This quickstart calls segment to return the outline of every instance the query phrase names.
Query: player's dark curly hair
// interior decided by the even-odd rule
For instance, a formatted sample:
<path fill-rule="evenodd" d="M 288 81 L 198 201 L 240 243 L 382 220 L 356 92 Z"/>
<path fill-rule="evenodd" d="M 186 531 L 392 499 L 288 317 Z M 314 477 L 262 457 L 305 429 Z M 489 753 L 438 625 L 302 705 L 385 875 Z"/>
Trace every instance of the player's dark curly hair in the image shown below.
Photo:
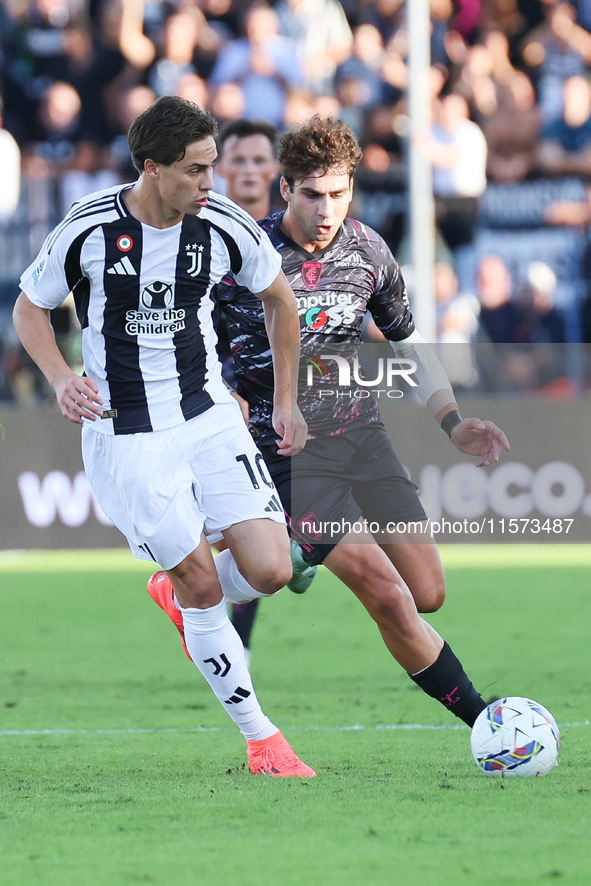
<path fill-rule="evenodd" d="M 292 190 L 296 181 L 301 181 L 320 169 L 323 173 L 339 170 L 352 177 L 361 159 L 362 151 L 352 128 L 342 120 L 330 117 L 325 119 L 316 114 L 309 120 L 286 131 L 280 136 L 278 156 L 283 176 Z"/>
<path fill-rule="evenodd" d="M 167 166 L 182 159 L 189 144 L 211 136 L 215 139 L 219 132 L 219 127 L 214 117 L 194 103 L 176 96 L 167 95 L 158 99 L 134 120 L 129 129 L 127 139 L 133 165 L 141 174 L 146 159 L 150 159 L 157 163 Z"/>

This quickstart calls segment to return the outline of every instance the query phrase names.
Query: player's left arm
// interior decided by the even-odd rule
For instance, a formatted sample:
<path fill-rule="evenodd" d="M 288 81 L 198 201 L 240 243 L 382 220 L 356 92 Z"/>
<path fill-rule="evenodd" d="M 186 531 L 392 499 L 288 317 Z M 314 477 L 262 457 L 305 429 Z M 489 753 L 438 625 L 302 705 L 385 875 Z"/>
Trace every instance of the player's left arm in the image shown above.
<path fill-rule="evenodd" d="M 307 435 L 307 426 L 297 404 L 300 334 L 299 319 L 294 295 L 284 274 L 281 270 L 273 283 L 263 291 L 255 294 L 262 300 L 265 316 L 265 324 L 272 352 L 274 375 L 274 393 L 273 426 L 280 438 L 277 442 L 279 454 L 288 456 L 295 455 L 304 448 Z"/>
<path fill-rule="evenodd" d="M 466 454 L 479 457 L 476 467 L 487 466 L 498 461 L 502 450 L 510 451 L 508 439 L 502 430 L 491 421 L 477 418 L 462 418 L 451 384 L 445 370 L 431 345 L 415 330 L 403 340 L 389 341 L 397 356 L 415 363 L 412 374 L 417 383 L 416 392 L 421 400 L 434 416 L 440 426 L 448 435 L 458 450 Z"/>
<path fill-rule="evenodd" d="M 376 284 L 376 290 L 370 302 L 370 309 L 378 327 L 389 341 L 397 356 L 412 362 L 412 376 L 416 383 L 415 390 L 421 401 L 430 411 L 460 452 L 479 457 L 476 467 L 487 466 L 498 461 L 502 450 L 510 451 L 509 443 L 505 433 L 491 421 L 474 418 L 462 419 L 450 381 L 434 350 L 415 328 L 404 281 L 398 264 L 381 238 L 377 238 L 374 248 L 380 256 L 381 275 Z"/>

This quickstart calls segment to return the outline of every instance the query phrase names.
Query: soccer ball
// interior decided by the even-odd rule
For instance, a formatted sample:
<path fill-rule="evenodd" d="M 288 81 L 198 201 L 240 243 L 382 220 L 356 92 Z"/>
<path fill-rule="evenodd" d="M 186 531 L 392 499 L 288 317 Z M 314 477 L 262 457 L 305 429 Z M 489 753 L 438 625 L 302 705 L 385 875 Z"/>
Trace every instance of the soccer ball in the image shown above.
<path fill-rule="evenodd" d="M 547 774 L 557 765 L 560 737 L 558 726 L 549 711 L 536 701 L 521 697 L 507 697 L 489 704 L 477 717 L 471 732 L 471 750 L 478 767 L 487 775 L 495 777 L 524 776 L 534 776 Z"/>

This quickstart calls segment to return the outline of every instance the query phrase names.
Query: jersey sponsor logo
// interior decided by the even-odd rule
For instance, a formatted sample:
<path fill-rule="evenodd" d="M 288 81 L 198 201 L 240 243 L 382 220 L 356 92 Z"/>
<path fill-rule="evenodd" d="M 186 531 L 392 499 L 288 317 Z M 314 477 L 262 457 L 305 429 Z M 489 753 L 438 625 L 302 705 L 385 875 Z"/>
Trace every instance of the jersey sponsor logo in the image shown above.
<path fill-rule="evenodd" d="M 352 252 L 343 258 L 333 262 L 332 266 L 336 268 L 353 267 L 366 269 L 371 271 L 375 271 L 375 268 L 357 252 Z"/>
<path fill-rule="evenodd" d="M 129 252 L 133 248 L 134 242 L 130 236 L 126 235 L 121 235 L 118 239 L 116 244 L 118 249 L 123 252 Z"/>
<path fill-rule="evenodd" d="M 313 290 L 316 288 L 321 278 L 323 266 L 321 262 L 315 261 L 307 261 L 302 264 L 301 271 L 302 280 L 308 289 Z"/>
<path fill-rule="evenodd" d="M 32 274 L 33 282 L 33 286 L 36 286 L 38 283 L 42 273 L 45 267 L 46 262 L 44 258 L 35 268 Z"/>
<path fill-rule="evenodd" d="M 304 317 L 304 326 L 315 331 L 322 329 L 326 327 L 333 329 L 338 326 L 354 324 L 356 319 L 355 311 L 350 307 L 346 305 L 337 305 L 324 310 L 318 307 L 308 309 Z"/>
<path fill-rule="evenodd" d="M 304 321 L 305 326 L 309 327 L 314 330 L 320 329 L 328 323 L 328 318 L 326 312 L 320 308 L 311 308 L 306 313 Z"/>
<path fill-rule="evenodd" d="M 330 292 L 326 292 L 316 295 L 296 296 L 296 301 L 299 312 L 307 311 L 310 308 L 318 307 L 325 308 L 337 305 L 351 305 L 353 300 L 353 296 L 351 292 L 343 292 L 334 291 Z"/>
<path fill-rule="evenodd" d="M 137 272 L 128 256 L 124 256 L 121 261 L 116 262 L 112 267 L 108 268 L 107 273 L 111 275 L 116 275 L 137 276 Z"/>
<path fill-rule="evenodd" d="M 160 281 L 154 281 L 142 289 L 140 296 L 141 303 L 147 308 L 151 310 L 163 310 L 171 307 L 174 303 L 174 285 Z"/>
<path fill-rule="evenodd" d="M 173 334 L 185 328 L 185 309 L 174 309 L 175 290 L 174 284 L 155 281 L 143 288 L 140 294 L 141 305 L 147 310 L 130 310 L 126 312 L 126 321 L 125 330 L 130 336 L 143 335 L 153 335 L 157 336 Z"/>
<path fill-rule="evenodd" d="M 204 249 L 204 245 L 192 244 L 188 244 L 185 248 L 186 254 L 192 260 L 187 272 L 191 277 L 197 277 L 201 271 L 202 261 L 202 257 Z"/>

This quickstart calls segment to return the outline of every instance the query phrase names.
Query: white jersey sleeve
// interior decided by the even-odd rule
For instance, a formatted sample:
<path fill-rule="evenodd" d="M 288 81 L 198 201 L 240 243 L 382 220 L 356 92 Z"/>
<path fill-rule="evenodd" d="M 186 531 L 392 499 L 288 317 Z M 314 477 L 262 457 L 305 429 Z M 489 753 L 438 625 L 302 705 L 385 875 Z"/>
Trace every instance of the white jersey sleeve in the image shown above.
<path fill-rule="evenodd" d="M 203 216 L 209 219 L 225 241 L 230 253 L 233 275 L 237 282 L 254 293 L 261 292 L 274 282 L 281 269 L 281 258 L 274 248 L 266 232 L 254 221 L 252 217 L 231 200 L 216 193 L 210 193 L 207 208 L 203 212 Z"/>
<path fill-rule="evenodd" d="M 274 282 L 280 272 L 282 263 L 280 254 L 274 249 L 268 236 L 265 231 L 259 229 L 262 235 L 260 242 L 256 248 L 250 250 L 244 261 L 241 271 L 234 276 L 238 283 L 246 287 L 255 294 L 263 291 Z"/>
<path fill-rule="evenodd" d="M 49 250 L 48 243 L 52 235 L 50 234 L 34 262 L 23 272 L 20 282 L 21 290 L 25 293 L 32 303 L 42 308 L 51 310 L 59 306 L 67 297 L 71 288 L 68 282 L 65 270 L 65 257 L 68 245 L 58 239 L 53 249 Z"/>

